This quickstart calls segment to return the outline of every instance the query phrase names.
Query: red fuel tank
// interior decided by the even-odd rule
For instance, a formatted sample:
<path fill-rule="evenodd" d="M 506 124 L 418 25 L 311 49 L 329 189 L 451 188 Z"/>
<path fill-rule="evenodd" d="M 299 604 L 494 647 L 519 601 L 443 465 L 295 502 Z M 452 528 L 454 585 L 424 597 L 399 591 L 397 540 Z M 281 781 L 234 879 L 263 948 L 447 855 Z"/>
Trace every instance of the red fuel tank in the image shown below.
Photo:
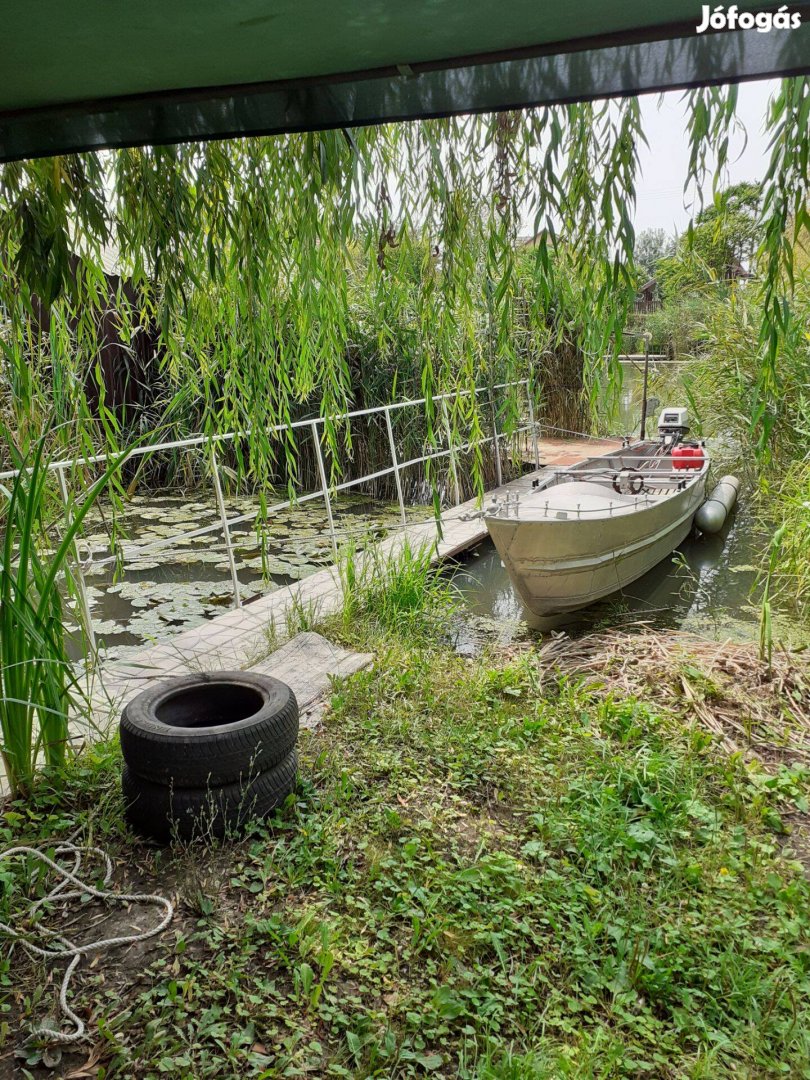
<path fill-rule="evenodd" d="M 704 449 L 696 443 L 684 443 L 675 446 L 672 450 L 671 454 L 674 469 L 678 470 L 699 468 L 703 465 L 705 458 Z"/>

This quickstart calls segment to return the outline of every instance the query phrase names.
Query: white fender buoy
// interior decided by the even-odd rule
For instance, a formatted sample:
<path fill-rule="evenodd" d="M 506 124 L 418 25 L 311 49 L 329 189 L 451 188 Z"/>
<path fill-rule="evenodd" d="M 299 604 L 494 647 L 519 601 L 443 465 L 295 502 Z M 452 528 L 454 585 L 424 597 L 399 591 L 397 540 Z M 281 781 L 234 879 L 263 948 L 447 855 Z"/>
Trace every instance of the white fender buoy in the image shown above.
<path fill-rule="evenodd" d="M 706 500 L 700 507 L 695 516 L 695 523 L 702 532 L 708 534 L 715 534 L 723 528 L 728 516 L 736 502 L 741 486 L 739 479 L 734 476 L 728 475 L 722 477 Z"/>

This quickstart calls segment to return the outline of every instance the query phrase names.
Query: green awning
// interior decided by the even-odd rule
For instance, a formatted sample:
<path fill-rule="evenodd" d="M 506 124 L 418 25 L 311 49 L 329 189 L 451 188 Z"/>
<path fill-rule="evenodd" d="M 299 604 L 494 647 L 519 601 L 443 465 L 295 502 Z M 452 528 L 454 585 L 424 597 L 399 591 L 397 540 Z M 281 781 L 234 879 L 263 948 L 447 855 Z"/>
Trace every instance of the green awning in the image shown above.
<path fill-rule="evenodd" d="M 581 0 L 575 5 L 545 0 L 229 0 L 83 0 L 80 4 L 41 0 L 33 5 L 0 0 L 0 161 L 79 150 L 335 127 L 489 110 L 810 72 L 810 2 L 790 5 L 805 17 L 797 29 L 742 30 L 695 34 L 703 5 L 682 0 Z M 742 5 L 745 10 L 776 10 L 777 4 Z"/>

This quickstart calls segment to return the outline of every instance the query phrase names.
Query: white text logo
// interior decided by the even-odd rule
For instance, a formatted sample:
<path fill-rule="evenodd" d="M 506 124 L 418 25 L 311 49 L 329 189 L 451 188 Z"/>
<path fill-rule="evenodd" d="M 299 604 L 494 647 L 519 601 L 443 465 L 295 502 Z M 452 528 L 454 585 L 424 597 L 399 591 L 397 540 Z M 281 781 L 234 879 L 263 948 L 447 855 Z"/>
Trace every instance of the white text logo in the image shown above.
<path fill-rule="evenodd" d="M 709 5 L 702 5 L 702 21 L 696 28 L 696 33 L 700 34 L 709 29 L 717 30 L 754 29 L 761 33 L 767 33 L 774 29 L 795 29 L 801 26 L 801 14 L 797 12 L 790 12 L 785 4 L 776 11 L 740 12 L 737 5 L 731 5 L 726 9 L 724 5 L 718 5 L 713 8 Z"/>

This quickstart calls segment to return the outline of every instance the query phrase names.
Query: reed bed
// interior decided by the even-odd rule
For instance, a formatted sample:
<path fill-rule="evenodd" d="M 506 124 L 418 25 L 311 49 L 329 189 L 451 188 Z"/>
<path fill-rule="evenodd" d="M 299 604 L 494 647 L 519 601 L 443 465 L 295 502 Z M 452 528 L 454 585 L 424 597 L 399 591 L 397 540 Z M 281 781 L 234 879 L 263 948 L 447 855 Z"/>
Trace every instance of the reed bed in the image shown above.
<path fill-rule="evenodd" d="M 810 663 L 803 653 L 775 649 L 769 663 L 760 658 L 756 643 L 713 642 L 683 631 L 662 632 L 642 623 L 631 629 L 614 629 L 573 639 L 564 634 L 555 634 L 539 649 L 539 661 L 544 672 L 583 678 L 589 684 L 606 692 L 643 697 L 692 718 L 717 737 L 725 751 L 769 765 L 794 762 L 810 765 Z"/>

